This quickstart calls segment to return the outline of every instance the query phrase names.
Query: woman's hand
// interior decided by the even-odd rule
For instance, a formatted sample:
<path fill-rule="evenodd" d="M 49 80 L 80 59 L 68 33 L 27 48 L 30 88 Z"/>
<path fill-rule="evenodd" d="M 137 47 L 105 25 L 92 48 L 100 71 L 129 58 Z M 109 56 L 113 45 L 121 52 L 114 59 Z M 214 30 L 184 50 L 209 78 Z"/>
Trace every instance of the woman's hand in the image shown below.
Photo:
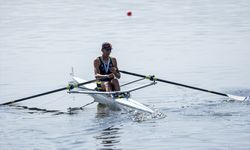
<path fill-rule="evenodd" d="M 117 73 L 117 68 L 113 67 L 110 69 L 110 72 L 115 73 Z"/>
<path fill-rule="evenodd" d="M 112 79 L 116 78 L 115 77 L 114 73 L 112 73 L 108 75 L 108 78 Z"/>
<path fill-rule="evenodd" d="M 119 79 L 120 78 L 120 74 L 117 68 L 118 67 L 114 67 L 110 68 L 110 71 L 114 76 L 115 77 Z"/>

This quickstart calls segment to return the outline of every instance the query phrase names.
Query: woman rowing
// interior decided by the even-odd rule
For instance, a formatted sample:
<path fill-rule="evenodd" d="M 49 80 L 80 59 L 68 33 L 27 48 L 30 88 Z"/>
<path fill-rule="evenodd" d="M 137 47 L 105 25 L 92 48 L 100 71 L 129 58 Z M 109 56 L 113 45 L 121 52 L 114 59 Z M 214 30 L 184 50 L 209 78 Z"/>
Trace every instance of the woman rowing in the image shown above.
<path fill-rule="evenodd" d="M 111 49 L 112 51 L 112 46 L 110 43 L 106 42 L 102 44 L 101 52 L 102 50 L 102 56 L 97 57 L 94 61 L 94 67 L 95 77 L 101 81 L 97 83 L 97 86 L 98 90 L 101 90 L 109 92 L 112 91 L 120 91 L 120 87 L 118 79 L 120 78 L 120 74 L 118 70 L 116 58 L 112 57 L 110 57 Z"/>

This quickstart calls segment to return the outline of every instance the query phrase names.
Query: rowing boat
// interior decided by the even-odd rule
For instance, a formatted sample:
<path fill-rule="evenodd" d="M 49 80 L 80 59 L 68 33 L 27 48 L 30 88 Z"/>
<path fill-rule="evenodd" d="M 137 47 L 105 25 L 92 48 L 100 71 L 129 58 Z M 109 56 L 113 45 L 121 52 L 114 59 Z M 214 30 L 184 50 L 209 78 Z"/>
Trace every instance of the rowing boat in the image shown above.
<path fill-rule="evenodd" d="M 184 84 L 157 78 L 154 76 L 148 76 L 136 73 L 120 70 L 118 71 L 120 72 L 129 75 L 135 76 L 141 78 L 134 81 L 132 81 L 123 85 L 121 86 L 123 86 L 137 82 L 142 80 L 147 79 L 151 82 L 150 83 L 133 88 L 128 90 L 122 91 L 105 92 L 97 91 L 95 90 L 96 86 L 95 81 L 97 81 L 97 79 L 86 81 L 83 79 L 74 76 L 73 71 L 72 69 L 72 73 L 73 81 L 76 83 L 70 84 L 65 87 L 60 88 L 37 94 L 30 96 L 14 100 L 0 104 L 0 106 L 9 105 L 20 102 L 28 100 L 34 98 L 50 94 L 66 90 L 68 90 L 68 93 L 81 94 L 87 94 L 93 97 L 95 102 L 97 102 L 108 106 L 113 109 L 117 109 L 119 110 L 125 107 L 128 107 L 136 109 L 142 111 L 150 113 L 153 113 L 154 111 L 148 107 L 136 101 L 131 98 L 130 93 L 137 90 L 153 85 L 154 85 L 158 82 L 170 84 L 195 90 L 213 94 L 226 97 L 230 99 L 230 100 L 234 100 L 242 102 L 246 101 L 250 101 L 250 97 L 234 95 L 205 89 Z"/>
<path fill-rule="evenodd" d="M 123 91 L 106 92 L 96 91 L 96 84 L 94 83 L 89 83 L 69 91 L 68 93 L 79 94 L 87 94 L 94 98 L 94 101 L 105 105 L 109 107 L 110 109 L 115 110 L 120 110 L 125 108 L 123 107 L 127 107 L 142 111 L 150 113 L 153 113 L 154 111 L 148 107 L 132 99 L 130 95 L 130 92 L 155 84 L 157 82 L 152 82 L 148 84 L 147 84 L 127 90 Z M 73 80 L 76 84 L 79 84 L 87 81 L 78 77 L 72 76 Z"/>

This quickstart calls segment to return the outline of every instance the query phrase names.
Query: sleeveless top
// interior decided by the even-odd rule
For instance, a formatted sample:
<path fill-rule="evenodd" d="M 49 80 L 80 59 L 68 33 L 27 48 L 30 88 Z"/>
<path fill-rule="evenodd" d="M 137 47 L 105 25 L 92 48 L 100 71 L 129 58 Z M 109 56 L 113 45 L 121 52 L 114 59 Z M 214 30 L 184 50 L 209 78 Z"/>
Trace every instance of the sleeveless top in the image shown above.
<path fill-rule="evenodd" d="M 100 62 L 101 63 L 99 67 L 100 73 L 102 75 L 107 75 L 111 73 L 110 71 L 110 67 L 111 68 L 114 66 L 112 60 L 110 56 L 108 62 L 104 62 L 102 58 L 103 57 L 98 57 L 98 58 Z"/>

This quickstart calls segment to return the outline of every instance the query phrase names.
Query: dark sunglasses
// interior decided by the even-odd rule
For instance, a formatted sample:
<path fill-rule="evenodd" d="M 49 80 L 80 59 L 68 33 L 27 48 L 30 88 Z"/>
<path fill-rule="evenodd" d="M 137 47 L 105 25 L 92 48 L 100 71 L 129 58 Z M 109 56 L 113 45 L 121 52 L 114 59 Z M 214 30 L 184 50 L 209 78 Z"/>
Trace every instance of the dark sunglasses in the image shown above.
<path fill-rule="evenodd" d="M 112 48 L 104 48 L 104 50 L 108 52 L 112 50 Z"/>

